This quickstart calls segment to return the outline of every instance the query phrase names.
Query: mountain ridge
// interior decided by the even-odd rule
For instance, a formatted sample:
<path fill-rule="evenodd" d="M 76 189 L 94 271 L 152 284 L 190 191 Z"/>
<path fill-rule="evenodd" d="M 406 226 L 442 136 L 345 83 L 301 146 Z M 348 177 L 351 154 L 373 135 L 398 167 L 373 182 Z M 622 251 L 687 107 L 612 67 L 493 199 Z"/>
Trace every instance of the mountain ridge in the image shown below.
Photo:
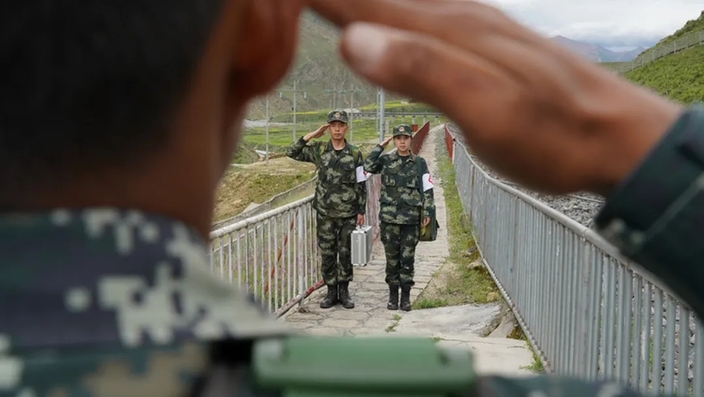
<path fill-rule="evenodd" d="M 549 38 L 553 41 L 594 62 L 625 62 L 633 60 L 647 48 L 640 46 L 632 50 L 624 51 L 612 51 L 603 46 L 584 42 L 568 38 L 568 37 L 559 35 Z"/>

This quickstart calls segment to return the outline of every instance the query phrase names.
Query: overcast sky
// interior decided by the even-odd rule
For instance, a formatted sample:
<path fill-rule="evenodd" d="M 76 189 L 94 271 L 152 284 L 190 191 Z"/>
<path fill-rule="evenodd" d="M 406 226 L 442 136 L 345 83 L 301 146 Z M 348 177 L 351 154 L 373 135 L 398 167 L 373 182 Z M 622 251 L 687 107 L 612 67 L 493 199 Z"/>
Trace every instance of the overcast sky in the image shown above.
<path fill-rule="evenodd" d="M 704 0 L 480 0 L 485 2 L 497 5 L 517 20 L 548 36 L 561 35 L 572 39 L 601 45 L 615 50 L 632 48 L 639 45 L 650 46 L 683 26 L 688 20 L 696 19 L 704 8 Z"/>

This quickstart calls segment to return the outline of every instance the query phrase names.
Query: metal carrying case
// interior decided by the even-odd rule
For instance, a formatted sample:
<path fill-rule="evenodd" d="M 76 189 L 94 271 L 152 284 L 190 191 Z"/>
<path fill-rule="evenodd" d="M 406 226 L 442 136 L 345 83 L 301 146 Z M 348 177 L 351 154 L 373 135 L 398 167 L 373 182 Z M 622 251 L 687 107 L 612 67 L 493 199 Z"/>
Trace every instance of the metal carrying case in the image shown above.
<path fill-rule="evenodd" d="M 358 266 L 365 266 L 370 262 L 372 253 L 372 241 L 373 237 L 372 226 L 368 225 L 359 226 L 351 233 L 351 260 L 353 265 Z"/>

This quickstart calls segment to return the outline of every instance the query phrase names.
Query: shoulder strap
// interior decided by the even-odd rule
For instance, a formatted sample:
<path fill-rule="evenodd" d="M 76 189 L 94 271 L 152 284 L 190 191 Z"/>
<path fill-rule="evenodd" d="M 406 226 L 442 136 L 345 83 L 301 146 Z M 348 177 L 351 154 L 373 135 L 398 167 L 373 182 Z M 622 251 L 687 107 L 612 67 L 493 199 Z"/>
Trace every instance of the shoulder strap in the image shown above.
<path fill-rule="evenodd" d="M 317 145 L 316 149 L 317 157 L 318 162 L 319 162 L 321 158 L 323 153 L 324 153 L 325 149 L 324 145 L 322 145 L 318 142 L 315 144 Z"/>
<path fill-rule="evenodd" d="M 358 147 L 354 146 L 351 145 L 350 149 L 352 152 L 353 157 L 355 161 L 355 165 L 359 162 L 361 151 Z"/>
<path fill-rule="evenodd" d="M 422 159 L 421 157 L 416 155 L 416 164 L 418 172 L 418 184 L 419 182 L 418 188 L 421 195 L 421 198 L 424 202 L 423 181 L 423 173 L 422 162 L 421 164 Z"/>

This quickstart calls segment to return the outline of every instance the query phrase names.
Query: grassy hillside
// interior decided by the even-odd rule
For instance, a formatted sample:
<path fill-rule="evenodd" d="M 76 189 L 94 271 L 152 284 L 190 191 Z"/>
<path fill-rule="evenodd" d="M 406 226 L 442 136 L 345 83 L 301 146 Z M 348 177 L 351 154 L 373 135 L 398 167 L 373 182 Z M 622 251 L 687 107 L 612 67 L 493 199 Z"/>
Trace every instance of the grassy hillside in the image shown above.
<path fill-rule="evenodd" d="M 685 104 L 704 100 L 704 46 L 696 46 L 680 52 L 668 55 L 625 73 L 625 77 L 632 81 L 647 87 L 674 100 Z M 696 19 L 690 20 L 680 29 L 671 35 L 664 38 L 655 46 L 645 51 L 636 58 L 636 62 L 641 58 L 649 61 L 651 57 L 650 52 L 658 48 L 670 45 L 674 41 L 693 32 L 704 31 L 704 12 Z M 606 63 L 601 65 L 613 68 L 615 63 L 610 64 Z"/>
<path fill-rule="evenodd" d="M 385 102 L 385 112 L 436 112 L 438 111 L 426 104 L 415 102 L 410 103 L 407 101 L 396 100 Z M 301 112 L 297 111 L 297 122 L 304 122 L 323 123 L 327 116 L 329 110 L 326 108 L 324 109 L 314 110 Z M 292 112 L 285 112 L 273 117 L 270 121 L 277 122 L 291 122 L 292 118 Z M 354 106 L 361 111 L 368 112 L 373 112 L 377 110 L 376 103 Z"/>
<path fill-rule="evenodd" d="M 315 130 L 325 122 L 328 110 L 324 109 L 299 113 L 297 117 L 297 126 L 296 137 L 293 134 L 292 126 L 289 122 L 291 117 L 290 113 L 283 114 L 273 117 L 272 122 L 269 127 L 268 139 L 270 152 L 276 152 L 280 153 L 295 140 L 307 133 Z M 377 121 L 373 118 L 361 119 L 354 118 L 351 123 L 351 128 L 347 136 L 348 141 L 363 148 L 370 147 L 379 142 Z M 242 142 L 244 146 L 250 149 L 265 150 L 267 138 L 265 127 L 250 127 L 243 130 Z M 405 103 L 398 100 L 386 102 L 385 108 L 388 112 L 401 111 L 410 112 L 414 111 L 421 112 L 434 112 L 435 110 L 421 103 Z M 389 118 L 390 125 L 405 123 L 409 124 L 414 123 L 420 127 L 423 121 L 421 117 L 413 118 L 409 116 Z M 367 105 L 359 108 L 364 111 L 375 111 L 375 105 Z M 330 139 L 327 134 L 321 139 Z M 446 119 L 441 117 L 438 121 L 442 122 Z M 430 118 L 425 121 L 435 121 Z"/>
<path fill-rule="evenodd" d="M 664 57 L 625 74 L 628 79 L 650 88 L 659 93 L 682 103 L 688 103 L 704 101 L 704 46 L 698 46 L 679 53 Z"/>
<path fill-rule="evenodd" d="M 288 74 L 277 89 L 292 90 L 294 79 L 298 81 L 298 89 L 306 91 L 307 96 L 304 100 L 302 92 L 297 95 L 297 110 L 303 112 L 318 109 L 326 109 L 333 106 L 333 100 L 337 101 L 337 107 L 349 107 L 352 100 L 355 107 L 361 104 L 376 103 L 376 88 L 353 75 L 340 58 L 338 51 L 339 32 L 336 27 L 311 12 L 306 12 L 301 19 L 298 41 L 298 50 L 294 65 L 290 69 Z M 293 105 L 293 92 L 283 92 L 283 98 L 279 98 L 279 92 L 275 91 L 270 94 L 270 116 L 291 112 Z M 263 119 L 265 114 L 265 102 L 262 98 L 251 105 L 248 119 Z M 386 99 L 399 99 L 388 93 Z M 337 91 L 336 99 L 334 93 L 325 91 Z M 349 94 L 352 89 L 354 92 L 353 97 Z"/>
<path fill-rule="evenodd" d="M 671 35 L 668 36 L 659 41 L 656 45 L 642 52 L 636 59 L 650 59 L 649 55 L 651 51 L 656 48 L 667 45 L 680 38 L 690 33 L 704 30 L 704 11 L 702 11 L 700 15 L 697 19 L 690 20 L 681 28 Z"/>
<path fill-rule="evenodd" d="M 270 165 L 266 166 L 263 162 L 259 162 L 239 168 L 231 168 L 224 176 L 218 189 L 215 203 L 214 218 L 215 222 L 223 220 L 241 213 L 250 203 L 261 203 L 276 195 L 292 188 L 311 179 L 315 175 L 311 172 L 315 168 L 304 163 L 297 163 L 285 158 L 270 160 Z"/>

